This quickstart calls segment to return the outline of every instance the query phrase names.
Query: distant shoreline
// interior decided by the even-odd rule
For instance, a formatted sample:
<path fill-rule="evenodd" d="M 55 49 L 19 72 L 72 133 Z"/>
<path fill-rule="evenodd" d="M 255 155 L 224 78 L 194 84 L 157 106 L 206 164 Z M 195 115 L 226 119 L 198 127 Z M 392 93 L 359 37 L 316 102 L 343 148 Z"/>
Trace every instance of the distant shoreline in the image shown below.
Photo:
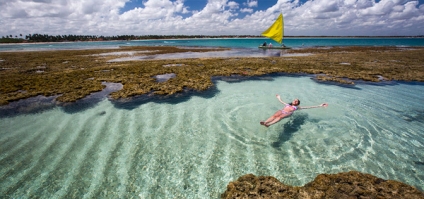
<path fill-rule="evenodd" d="M 237 36 L 230 36 L 226 35 L 220 36 L 208 36 L 204 35 L 194 36 L 174 36 L 172 35 L 168 36 L 160 36 L 160 38 L 150 38 L 142 39 L 144 38 L 130 39 L 108 39 L 100 40 L 102 39 L 91 40 L 61 41 L 29 41 L 25 39 L 21 38 L 7 38 L 7 43 L 5 38 L 0 38 L 0 45 L 26 44 L 38 44 L 61 43 L 65 43 L 86 42 L 104 42 L 129 41 L 152 40 L 174 40 L 197 39 L 238 39 L 236 38 L 245 39 L 251 38 L 253 39 L 262 38 L 266 39 L 265 37 L 261 36 L 244 35 L 244 36 L 239 35 Z M 372 39 L 379 38 L 424 38 L 424 35 L 419 35 L 415 36 L 284 36 L 284 38 L 368 38 Z M 13 42 L 14 39 L 17 42 Z"/>

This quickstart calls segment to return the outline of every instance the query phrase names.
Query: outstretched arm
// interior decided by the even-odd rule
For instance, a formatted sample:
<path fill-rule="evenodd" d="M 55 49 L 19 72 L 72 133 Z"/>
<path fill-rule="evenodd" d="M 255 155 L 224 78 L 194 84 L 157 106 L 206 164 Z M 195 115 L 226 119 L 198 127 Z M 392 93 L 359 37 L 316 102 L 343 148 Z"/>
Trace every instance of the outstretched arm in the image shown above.
<path fill-rule="evenodd" d="M 303 107 L 299 107 L 299 109 L 304 109 L 317 108 L 322 107 L 326 107 L 329 105 L 326 103 L 322 103 L 324 104 L 321 104 L 317 106 L 311 106 Z"/>
<path fill-rule="evenodd" d="M 286 105 L 288 103 L 283 102 L 281 99 L 280 95 L 277 94 L 276 96 L 279 101 L 283 104 Z"/>

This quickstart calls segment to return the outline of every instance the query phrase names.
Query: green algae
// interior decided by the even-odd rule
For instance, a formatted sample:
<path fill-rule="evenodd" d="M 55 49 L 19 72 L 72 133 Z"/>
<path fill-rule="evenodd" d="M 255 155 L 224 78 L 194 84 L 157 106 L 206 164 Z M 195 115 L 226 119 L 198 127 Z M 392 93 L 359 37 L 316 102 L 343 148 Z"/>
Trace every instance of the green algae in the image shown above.
<path fill-rule="evenodd" d="M 218 51 L 227 50 L 223 48 L 190 48 L 164 47 L 122 47 L 115 49 L 70 50 L 26 52 L 0 52 L 0 77 L 1 81 L 0 94 L 0 104 L 6 104 L 12 101 L 40 95 L 49 96 L 58 96 L 57 100 L 61 102 L 73 102 L 105 87 L 100 83 L 105 82 L 123 83 L 123 89 L 112 93 L 111 97 L 115 99 L 123 98 L 150 93 L 161 95 L 172 95 L 187 89 L 203 91 L 214 85 L 210 77 L 235 75 L 246 76 L 258 76 L 273 73 L 298 73 L 317 74 L 316 79 L 320 81 L 330 81 L 345 84 L 354 84 L 352 80 L 361 80 L 377 82 L 383 80 L 424 81 L 424 48 L 368 47 L 338 47 L 323 49 L 318 48 L 296 49 L 285 51 L 285 53 L 310 53 L 310 56 L 292 57 L 228 58 L 203 58 L 125 61 L 121 62 L 107 62 L 112 59 L 129 56 L 128 54 L 114 54 L 113 52 L 132 51 L 135 55 L 147 55 L 174 53 Z M 174 73 L 176 77 L 164 82 L 156 82 L 155 75 Z"/>

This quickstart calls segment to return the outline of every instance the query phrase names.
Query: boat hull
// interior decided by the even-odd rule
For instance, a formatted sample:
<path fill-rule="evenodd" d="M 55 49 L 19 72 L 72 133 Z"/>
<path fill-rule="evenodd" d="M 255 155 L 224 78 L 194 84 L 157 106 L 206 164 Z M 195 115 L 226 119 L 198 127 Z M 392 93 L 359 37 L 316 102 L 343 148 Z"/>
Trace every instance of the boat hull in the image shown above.
<path fill-rule="evenodd" d="M 265 46 L 260 46 L 257 48 L 266 49 L 291 49 L 291 47 L 283 46 L 271 46 L 273 47 Z"/>

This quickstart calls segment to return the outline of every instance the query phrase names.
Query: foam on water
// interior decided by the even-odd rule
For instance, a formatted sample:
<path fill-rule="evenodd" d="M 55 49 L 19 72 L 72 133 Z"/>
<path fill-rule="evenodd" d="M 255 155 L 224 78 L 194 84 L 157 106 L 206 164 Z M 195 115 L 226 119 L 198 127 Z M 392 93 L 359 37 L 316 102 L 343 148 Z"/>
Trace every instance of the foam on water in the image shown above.
<path fill-rule="evenodd" d="M 245 174 L 272 175 L 286 184 L 300 186 L 312 180 L 320 173 L 334 173 L 356 170 L 387 179 L 399 180 L 423 190 L 424 178 L 423 170 L 424 122 L 424 84 L 396 84 L 381 86 L 364 84 L 351 88 L 316 83 L 308 77 L 285 77 L 264 80 L 252 80 L 233 83 L 218 81 L 216 94 L 207 97 L 193 96 L 175 102 L 171 99 L 156 102 L 117 104 L 106 99 L 86 108 L 70 111 L 66 108 L 56 107 L 39 112 L 0 118 L 0 195 L 9 197 L 80 198 L 104 197 L 109 198 L 216 198 L 224 192 L 228 183 Z M 282 107 L 275 96 L 278 92 L 286 102 L 299 97 L 303 106 L 316 105 L 327 101 L 330 107 L 297 111 L 290 117 L 268 128 L 259 125 L 259 121 L 264 120 Z"/>

